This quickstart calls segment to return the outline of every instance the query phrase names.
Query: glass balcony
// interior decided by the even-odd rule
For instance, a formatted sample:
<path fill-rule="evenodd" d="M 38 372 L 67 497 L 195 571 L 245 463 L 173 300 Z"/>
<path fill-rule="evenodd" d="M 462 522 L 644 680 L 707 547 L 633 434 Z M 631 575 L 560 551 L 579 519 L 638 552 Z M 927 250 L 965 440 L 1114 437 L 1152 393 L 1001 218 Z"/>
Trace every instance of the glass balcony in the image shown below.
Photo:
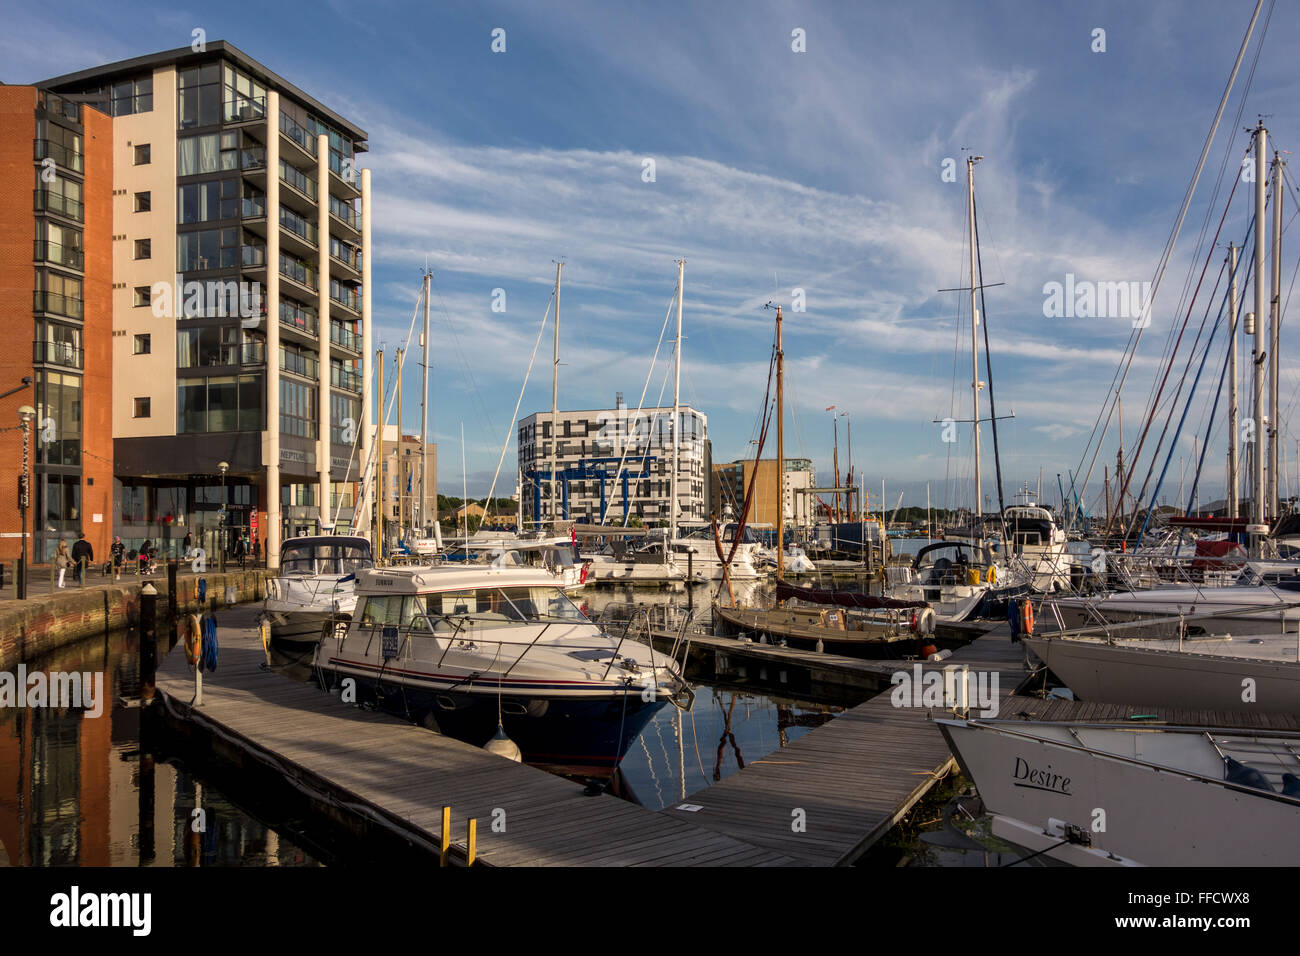
<path fill-rule="evenodd" d="M 241 217 L 246 219 L 253 218 L 262 218 L 266 215 L 265 200 L 265 196 L 259 194 L 258 196 L 244 197 L 241 201 Z"/>
<path fill-rule="evenodd" d="M 281 253 L 280 258 L 280 271 L 281 275 L 296 281 L 313 290 L 317 289 L 317 273 L 315 269 L 300 261 Z"/>
<path fill-rule="evenodd" d="M 280 354 L 280 369 L 306 377 L 314 381 L 319 380 L 319 361 L 315 358 L 282 348 Z"/>
<path fill-rule="evenodd" d="M 241 248 L 241 262 L 243 267 L 248 268 L 265 268 L 266 264 L 266 250 L 264 245 L 243 245 Z"/>
<path fill-rule="evenodd" d="M 312 201 L 316 201 L 316 186 L 314 181 L 310 179 L 303 173 L 281 160 L 280 167 L 281 180 L 299 191 Z"/>
<path fill-rule="evenodd" d="M 360 250 L 331 238 L 330 247 L 330 253 L 332 257 L 346 265 L 350 268 L 359 272 L 361 271 L 361 255 Z"/>
<path fill-rule="evenodd" d="M 73 347 L 70 343 L 42 341 L 36 341 L 34 344 L 33 363 L 44 363 L 79 369 L 83 368 L 83 349 Z"/>
<path fill-rule="evenodd" d="M 331 281 L 329 294 L 331 299 L 342 304 L 346 307 L 357 312 L 361 312 L 361 297 L 358 291 L 342 285 L 336 281 Z"/>
<path fill-rule="evenodd" d="M 77 173 L 82 173 L 84 169 L 84 160 L 82 154 L 71 149 L 61 144 L 46 140 L 36 140 L 34 158 L 39 161 L 48 158 L 54 159 L 55 163 Z"/>
<path fill-rule="evenodd" d="M 318 322 L 315 310 L 286 299 L 280 299 L 280 320 L 282 324 L 312 335 L 317 335 Z"/>
<path fill-rule="evenodd" d="M 82 250 L 76 249 L 46 240 L 34 240 L 34 260 L 41 262 L 49 262 L 62 266 L 79 270 L 84 270 L 84 254 Z"/>
<path fill-rule="evenodd" d="M 84 222 L 84 206 L 82 202 L 57 193 L 53 193 L 43 189 L 36 189 L 34 193 L 35 197 L 35 212 L 50 212 L 80 222 Z"/>
<path fill-rule="evenodd" d="M 348 391 L 361 392 L 361 375 L 353 369 L 331 364 L 331 385 Z"/>
<path fill-rule="evenodd" d="M 282 112 L 279 115 L 279 125 L 282 132 L 312 156 L 316 156 L 316 137 L 312 135 L 286 113 Z"/>
<path fill-rule="evenodd" d="M 317 230 L 316 226 L 286 208 L 280 207 L 280 224 L 312 245 L 317 245 Z"/>
<path fill-rule="evenodd" d="M 223 102 L 223 120 L 228 123 L 245 122 L 257 120 L 266 117 L 266 96 L 248 97 L 238 95 L 233 99 Z"/>
<path fill-rule="evenodd" d="M 34 294 L 34 311 L 50 313 L 78 319 L 83 318 L 83 300 L 61 294 L 36 290 Z"/>
<path fill-rule="evenodd" d="M 332 343 L 337 344 L 356 352 L 362 352 L 362 337 L 355 332 L 338 323 L 331 322 L 330 337 Z"/>
<path fill-rule="evenodd" d="M 240 157 L 241 169 L 248 170 L 264 169 L 266 165 L 266 154 L 265 147 L 258 146 L 241 149 Z"/>
<path fill-rule="evenodd" d="M 362 230 L 361 213 L 351 204 L 343 201 L 331 195 L 329 201 L 330 214 L 358 232 Z"/>

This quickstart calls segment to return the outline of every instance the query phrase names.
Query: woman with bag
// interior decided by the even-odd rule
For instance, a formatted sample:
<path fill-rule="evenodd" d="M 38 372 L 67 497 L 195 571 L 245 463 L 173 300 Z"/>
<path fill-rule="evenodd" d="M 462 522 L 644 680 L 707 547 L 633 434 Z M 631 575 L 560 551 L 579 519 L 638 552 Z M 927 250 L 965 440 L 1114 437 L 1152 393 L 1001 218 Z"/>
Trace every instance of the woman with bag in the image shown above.
<path fill-rule="evenodd" d="M 57 548 L 53 560 L 55 566 L 58 571 L 58 580 L 57 584 L 58 588 L 65 588 L 65 572 L 71 564 L 71 555 L 65 540 L 59 540 Z"/>

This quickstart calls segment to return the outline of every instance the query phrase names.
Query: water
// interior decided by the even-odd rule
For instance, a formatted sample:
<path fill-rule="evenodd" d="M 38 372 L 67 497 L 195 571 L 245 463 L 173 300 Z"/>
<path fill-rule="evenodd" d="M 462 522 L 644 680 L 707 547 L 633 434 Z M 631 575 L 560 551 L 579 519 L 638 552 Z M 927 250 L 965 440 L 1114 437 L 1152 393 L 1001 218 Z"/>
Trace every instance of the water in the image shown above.
<path fill-rule="evenodd" d="M 197 773 L 175 760 L 140 758 L 140 708 L 127 703 L 139 697 L 139 635 L 129 632 L 87 640 L 26 663 L 28 671 L 101 672 L 104 676 L 103 713 L 95 718 L 78 708 L 0 707 L 0 864 L 44 866 L 312 866 L 319 862 L 301 846 L 250 814 L 209 784 L 200 769 Z M 205 833 L 194 833 L 192 810 L 203 807 Z M 159 659 L 168 652 L 165 638 L 159 646 Z M 0 668 L 15 673 L 17 661 Z"/>

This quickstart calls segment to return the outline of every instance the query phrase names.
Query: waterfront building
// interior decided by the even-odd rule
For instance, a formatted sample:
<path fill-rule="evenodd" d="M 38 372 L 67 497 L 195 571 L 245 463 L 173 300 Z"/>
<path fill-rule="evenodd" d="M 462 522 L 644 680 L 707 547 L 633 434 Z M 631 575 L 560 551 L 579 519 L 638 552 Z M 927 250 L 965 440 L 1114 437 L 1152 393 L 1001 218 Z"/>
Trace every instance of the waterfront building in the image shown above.
<path fill-rule="evenodd" d="M 619 396 L 614 408 L 560 411 L 553 430 L 551 412 L 537 412 L 517 422 L 518 461 L 525 528 L 551 524 L 555 520 L 585 523 L 622 522 L 625 514 L 648 525 L 670 521 L 673 407 L 669 406 L 630 411 Z M 711 448 L 707 435 L 707 416 L 687 404 L 679 405 L 677 498 L 679 522 L 707 520 L 709 512 L 709 481 Z M 552 503 L 551 463 L 553 432 L 558 475 Z"/>
<path fill-rule="evenodd" d="M 785 523 L 806 528 L 812 524 L 812 502 L 809 495 L 800 490 L 815 487 L 815 478 L 811 460 L 804 458 L 786 458 L 784 482 L 778 485 L 776 459 L 742 460 L 712 465 L 712 497 L 718 518 L 736 520 L 743 515 L 749 523 L 776 526 L 779 514 L 778 507 L 783 508 Z M 748 511 L 744 509 L 745 492 L 752 479 L 755 483 Z"/>
<path fill-rule="evenodd" d="M 355 507 L 355 483 L 369 454 L 370 309 L 369 172 L 356 166 L 368 146 L 365 131 L 226 42 L 212 42 L 96 67 L 43 81 L 40 87 L 106 114 L 111 183 L 111 292 L 113 388 L 111 406 L 117 529 L 130 546 L 146 538 L 175 554 L 188 530 L 197 542 L 214 548 L 224 517 L 227 545 L 242 533 L 259 539 L 273 563 L 284 534 L 333 527 L 368 530 L 369 506 Z"/>

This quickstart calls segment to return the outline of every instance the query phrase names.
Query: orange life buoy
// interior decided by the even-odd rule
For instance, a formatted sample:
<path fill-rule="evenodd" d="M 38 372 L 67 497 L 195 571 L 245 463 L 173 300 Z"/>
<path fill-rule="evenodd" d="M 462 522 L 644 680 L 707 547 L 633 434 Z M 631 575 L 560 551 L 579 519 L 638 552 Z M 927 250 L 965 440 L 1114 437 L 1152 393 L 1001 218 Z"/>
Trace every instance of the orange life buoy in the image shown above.
<path fill-rule="evenodd" d="M 189 627 L 185 639 L 185 650 L 187 662 L 191 666 L 196 666 L 201 653 L 201 624 L 198 615 L 191 614 L 189 618 Z"/>
<path fill-rule="evenodd" d="M 1029 598 L 1023 602 L 1021 609 L 1021 618 L 1022 632 L 1027 635 L 1032 635 L 1034 627 L 1034 612 L 1032 602 Z"/>

